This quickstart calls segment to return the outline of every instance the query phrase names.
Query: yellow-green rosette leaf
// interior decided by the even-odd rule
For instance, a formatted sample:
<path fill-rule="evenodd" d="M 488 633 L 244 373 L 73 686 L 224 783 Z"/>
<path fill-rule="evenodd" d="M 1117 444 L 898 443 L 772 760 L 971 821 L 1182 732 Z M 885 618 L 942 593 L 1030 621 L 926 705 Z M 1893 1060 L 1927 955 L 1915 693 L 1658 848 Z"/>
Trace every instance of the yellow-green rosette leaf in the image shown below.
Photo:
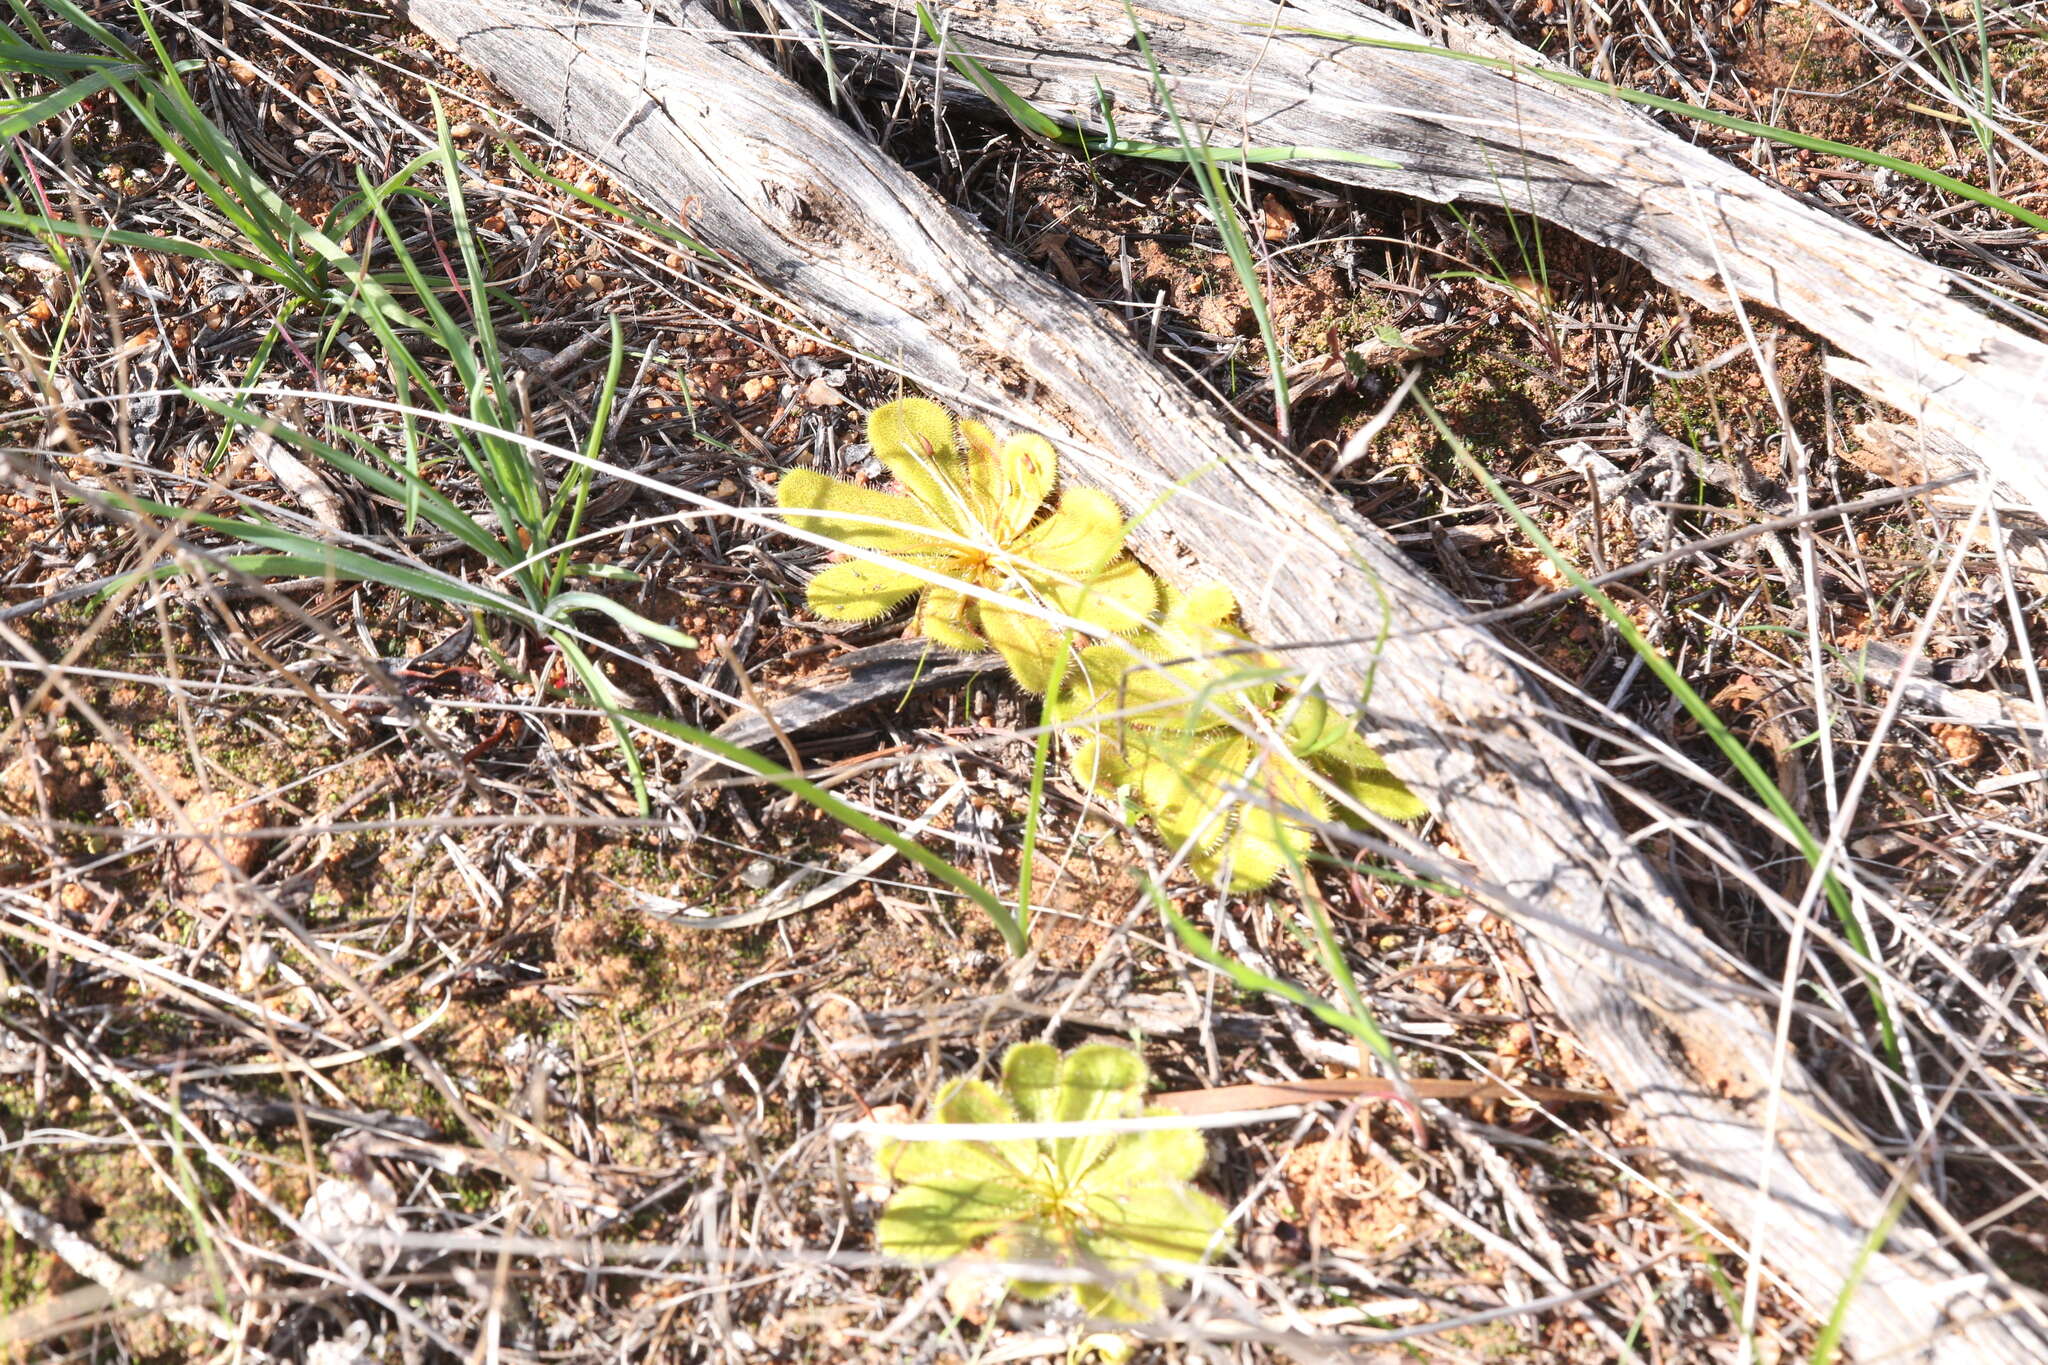
<path fill-rule="evenodd" d="M 1181 843 L 1193 838 L 1197 848 L 1214 849 L 1227 836 L 1240 801 L 1234 790 L 1244 783 L 1256 755 L 1250 739 L 1233 731 L 1198 735 L 1184 741 L 1166 740 L 1160 758 L 1176 772 L 1176 795 L 1159 814 L 1162 825 Z"/>
<path fill-rule="evenodd" d="M 989 1259 L 1024 1266 L 1038 1265 L 1064 1267 L 1076 1264 L 1079 1249 L 1074 1238 L 1067 1235 L 1064 1225 L 1023 1221 L 1001 1231 L 986 1246 Z M 1037 1301 L 1050 1298 L 1069 1286 L 1063 1281 L 1039 1281 L 1018 1277 L 1009 1282 L 1010 1291 L 1023 1299 Z"/>
<path fill-rule="evenodd" d="M 1084 644 L 1075 657 L 1075 666 L 1068 670 L 1061 694 L 1051 712 L 1055 720 L 1086 728 L 1092 733 L 1093 726 L 1118 708 L 1119 703 L 1118 682 L 1130 654 L 1120 646 Z"/>
<path fill-rule="evenodd" d="M 966 653 L 979 653 L 986 647 L 986 641 L 971 624 L 976 608 L 972 600 L 956 589 L 940 585 L 926 585 L 912 624 L 911 633 L 926 637 L 947 648 Z"/>
<path fill-rule="evenodd" d="M 1173 628 L 1188 631 L 1224 629 L 1237 612 L 1238 605 L 1230 588 L 1222 581 L 1210 581 L 1184 593 L 1173 593 L 1163 605 L 1166 622 Z"/>
<path fill-rule="evenodd" d="M 868 418 L 868 435 L 876 457 L 914 498 L 931 510 L 945 524 L 957 529 L 963 525 L 965 480 L 952 417 L 939 405 L 924 399 L 906 398 L 875 408 Z"/>
<path fill-rule="evenodd" d="M 1266 754 L 1259 778 L 1269 795 L 1272 808 L 1277 814 L 1286 819 L 1319 823 L 1329 821 L 1332 813 L 1330 800 L 1308 767 L 1290 755 L 1283 752 Z"/>
<path fill-rule="evenodd" d="M 1184 1274 L 1156 1267 L 1152 1262 L 1202 1263 L 1213 1243 L 1227 1246 L 1227 1238 L 1219 1234 L 1227 1214 L 1219 1203 L 1185 1184 L 1154 1181 L 1128 1189 L 1114 1199 L 1113 1215 L 1096 1202 L 1098 1217 L 1093 1227 L 1080 1235 L 1080 1257 L 1103 1277 L 1076 1290 L 1082 1310 L 1093 1316 L 1123 1321 L 1139 1321 L 1157 1316 L 1164 1308 L 1164 1287 L 1184 1282 Z"/>
<path fill-rule="evenodd" d="M 1184 593 L 1163 585 L 1159 622 L 1147 646 L 1161 657 L 1205 657 L 1235 650 L 1248 643 L 1248 638 L 1230 624 L 1237 613 L 1237 602 L 1226 584 L 1211 581 Z"/>
<path fill-rule="evenodd" d="M 1030 1123 L 1052 1122 L 1056 1119 L 1058 1106 L 1056 1099 L 1061 1081 L 1061 1052 L 1043 1041 L 1015 1044 L 1005 1052 L 1001 1065 L 1001 1087 L 1022 1121 Z"/>
<path fill-rule="evenodd" d="M 988 428 L 977 422 L 962 422 L 960 431 L 965 451 L 967 485 L 977 513 L 999 543 L 1011 543 L 1031 525 L 1054 485 L 1057 457 L 1050 443 L 1036 434 L 1016 433 L 998 445 Z"/>
<path fill-rule="evenodd" d="M 1150 1074 L 1141 1058 L 1129 1049 L 1109 1044 L 1090 1044 L 1074 1049 L 1061 1060 L 1050 1116 L 1057 1121 L 1070 1122 L 1134 1117 L 1141 1112 Z M 1050 1153 L 1062 1178 L 1070 1183 L 1078 1182 L 1127 1135 L 1102 1134 L 1052 1140 Z"/>
<path fill-rule="evenodd" d="M 1030 693 L 1043 694 L 1049 686 L 1060 652 L 1067 648 L 1073 632 L 1034 616 L 1012 610 L 996 603 L 983 601 L 978 607 L 979 622 L 983 637 L 1001 656 L 1018 684 Z"/>
<path fill-rule="evenodd" d="M 1125 766 L 1125 784 L 1159 827 L 1162 838 L 1175 847 L 1201 838 L 1202 814 L 1201 787 L 1187 766 L 1192 745 L 1147 732 L 1133 731 L 1124 736 L 1120 749 Z"/>
<path fill-rule="evenodd" d="M 1158 581 L 1135 560 L 1119 558 L 1079 583 L 1056 585 L 1051 596 L 1054 605 L 1070 616 L 1120 635 L 1130 635 L 1148 627 L 1158 603 L 1159 589 Z"/>
<path fill-rule="evenodd" d="M 1002 506 L 1018 509 L 1023 520 L 1011 523 L 1021 530 L 1051 493 L 1056 478 L 1057 456 L 1050 442 L 1040 434 L 1019 432 L 1009 436 L 997 451 L 996 464 L 1002 475 L 1002 482 L 997 488 Z"/>
<path fill-rule="evenodd" d="M 1019 1122 L 1020 1116 L 1011 1097 L 985 1082 L 975 1079 L 955 1080 L 941 1090 L 933 1105 L 932 1122 L 947 1124 L 1009 1124 Z"/>
<path fill-rule="evenodd" d="M 932 1123 L 972 1125 L 1017 1123 L 1020 1115 L 1006 1094 L 980 1080 L 969 1079 L 954 1082 L 941 1092 L 933 1107 L 931 1119 Z M 976 1139 L 957 1143 L 925 1143 L 941 1152 L 930 1159 L 937 1161 L 947 1148 L 974 1147 L 982 1149 L 1004 1162 L 1013 1170 L 1027 1175 L 1036 1169 L 1039 1148 L 1031 1139 L 1010 1139 L 991 1143 Z"/>
<path fill-rule="evenodd" d="M 1110 793 L 1123 784 L 1123 769 L 1114 749 L 1105 743 L 1100 735 L 1088 734 L 1074 746 L 1069 769 L 1077 784 L 1088 790 Z"/>
<path fill-rule="evenodd" d="M 1088 1334 L 1079 1341 L 1073 1351 L 1073 1365 L 1128 1365 L 1136 1354 L 1137 1340 L 1127 1333 L 1107 1331 Z"/>
<path fill-rule="evenodd" d="M 924 586 L 923 581 L 891 565 L 861 560 L 848 560 L 829 566 L 813 577 L 806 589 L 806 600 L 813 612 L 830 620 L 863 621 L 875 619 L 890 611 Z"/>
<path fill-rule="evenodd" d="M 1339 743 L 1351 730 L 1348 720 L 1317 691 L 1298 692 L 1290 704 L 1294 711 L 1287 732 L 1289 747 L 1296 756 L 1305 758 L 1323 751 Z"/>
<path fill-rule="evenodd" d="M 889 551 L 900 556 L 939 548 L 929 531 L 938 525 L 929 511 L 916 499 L 860 487 L 810 470 L 799 469 L 785 472 L 777 488 L 778 504 L 785 510 L 790 526 L 849 545 Z"/>
<path fill-rule="evenodd" d="M 1027 585 L 1048 607 L 1109 631 L 1142 627 L 1156 599 L 1156 580 L 1133 561 L 1120 560 L 1094 575 L 1086 585 Z M 1071 648 L 1076 634 L 1065 626 L 985 600 L 978 605 L 982 635 L 1001 653 L 1016 680 L 1027 690 L 1042 695 L 1050 685 L 1060 655 Z M 1068 677 L 1080 671 L 1069 667 Z"/>
<path fill-rule="evenodd" d="M 1193 732 L 1217 728 L 1228 723 L 1234 693 L 1212 664 L 1202 661 L 1163 663 L 1117 645 L 1092 646 L 1082 652 L 1080 676 L 1075 679 L 1074 695 L 1086 701 L 1071 708 L 1076 716 L 1116 717 L 1107 724 Z"/>
<path fill-rule="evenodd" d="M 1087 1317 L 1117 1322 L 1141 1322 L 1160 1315 L 1164 1309 L 1164 1279 L 1159 1274 L 1142 1267 L 1130 1267 L 1107 1262 L 1098 1262 L 1105 1281 L 1076 1285 L 1076 1300 L 1080 1309 Z"/>
<path fill-rule="evenodd" d="M 971 1253 L 981 1260 L 1086 1272 L 1097 1279 L 1074 1288 L 1086 1312 L 1131 1321 L 1160 1313 L 1166 1285 L 1182 1278 L 1149 1262 L 1195 1262 L 1227 1242 L 1223 1206 L 1188 1185 L 1204 1158 L 1204 1141 L 1190 1128 L 1137 1133 L 999 1143 L 971 1142 L 895 1143 L 885 1147 L 885 1168 L 903 1182 L 878 1221 L 883 1249 L 920 1262 Z M 1047 1123 L 1126 1118 L 1141 1114 L 1150 1073 L 1136 1053 L 1113 1044 L 1091 1044 L 1064 1054 L 1041 1042 L 1012 1047 L 1003 1058 L 1000 1090 L 974 1080 L 947 1086 L 932 1115 L 954 1121 Z M 1011 1291 L 1026 1298 L 1050 1297 L 1066 1285 L 1027 1274 L 1010 1282 Z"/>
<path fill-rule="evenodd" d="M 1236 813 L 1235 822 L 1227 838 L 1210 849 L 1201 850 L 1191 861 L 1199 874 L 1217 881 L 1228 871 L 1231 891 L 1248 892 L 1265 888 L 1290 867 L 1306 857 L 1313 841 L 1307 829 L 1286 817 L 1248 805 Z"/>
<path fill-rule="evenodd" d="M 1017 1219 L 1032 1217 L 1037 1201 L 1028 1189 L 1009 1180 L 976 1180 L 937 1177 L 927 1182 L 904 1183 L 890 1199 L 877 1222 L 877 1239 L 882 1252 L 920 1263 L 943 1261 L 970 1251 L 976 1244 Z"/>
<path fill-rule="evenodd" d="M 963 468 L 967 471 L 967 482 L 970 487 L 986 487 L 989 481 L 982 471 L 995 459 L 997 447 L 993 432 L 983 423 L 969 419 L 960 419 L 957 424 L 957 441 Z"/>
<path fill-rule="evenodd" d="M 883 1143 L 878 1159 L 882 1172 L 901 1184 L 953 1183 L 963 1181 L 1016 1181 L 1027 1179 L 1036 1168 L 1038 1150 L 1035 1143 L 1015 1140 L 999 1143 L 976 1140 L 920 1140 Z"/>
<path fill-rule="evenodd" d="M 1355 731 L 1350 731 L 1341 741 L 1315 756 L 1313 763 L 1362 805 L 1389 821 L 1421 820 L 1430 814 L 1429 807 L 1392 773 L 1383 760 Z"/>
<path fill-rule="evenodd" d="M 1430 814 L 1430 808 L 1381 762 L 1366 767 L 1349 767 L 1331 772 L 1348 793 L 1369 810 L 1390 821 L 1408 821 L 1424 819 Z"/>
<path fill-rule="evenodd" d="M 1105 1042 L 1078 1046 L 1060 1059 L 1053 1101 L 1048 1117 L 1056 1121 L 1070 1122 L 1131 1117 L 1139 1114 L 1149 1080 L 1149 1071 L 1141 1057 L 1128 1048 Z"/>
<path fill-rule="evenodd" d="M 1089 1186 L 1107 1190 L 1139 1188 L 1149 1183 L 1193 1180 L 1207 1161 L 1207 1144 L 1200 1130 L 1192 1128 L 1164 1128 L 1129 1134 L 1089 1172 Z M 1150 1107 L 1143 1112 L 1148 1116 L 1165 1116 L 1170 1111 Z"/>
<path fill-rule="evenodd" d="M 1113 1217 L 1100 1217 L 1098 1231 L 1083 1238 L 1085 1249 L 1110 1265 L 1154 1261 L 1203 1262 L 1226 1217 L 1225 1210 L 1216 1201 L 1184 1182 L 1153 1181 L 1124 1191 L 1117 1199 Z M 1181 1276 L 1165 1271 L 1177 1282 Z"/>
<path fill-rule="evenodd" d="M 1086 582 L 1122 552 L 1126 526 L 1120 510 L 1107 495 L 1090 488 L 1069 488 L 1063 493 L 1055 510 L 1019 539 L 1017 552 L 1054 573 Z"/>

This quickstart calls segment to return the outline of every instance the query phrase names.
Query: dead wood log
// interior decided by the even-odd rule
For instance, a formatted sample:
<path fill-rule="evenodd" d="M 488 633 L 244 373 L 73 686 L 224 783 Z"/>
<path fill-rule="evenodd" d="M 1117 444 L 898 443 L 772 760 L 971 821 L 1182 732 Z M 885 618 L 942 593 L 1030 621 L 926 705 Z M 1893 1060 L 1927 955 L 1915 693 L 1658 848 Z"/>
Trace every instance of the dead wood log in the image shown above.
<path fill-rule="evenodd" d="M 1148 0 L 1136 7 L 1185 125 L 1220 148 L 1298 147 L 1363 153 L 1396 162 L 1394 170 L 1326 160 L 1279 163 L 1268 167 L 1442 202 L 1506 203 L 1636 259 L 1667 284 L 1716 309 L 1728 308 L 1728 289 L 1797 321 L 1847 353 L 1827 361 L 1836 376 L 1960 443 L 2002 498 L 2048 517 L 2048 346 L 1999 323 L 1957 296 L 1949 273 L 1724 162 L 1614 99 L 1427 54 L 1380 49 L 1293 31 L 1302 29 L 1421 44 L 1426 36 L 1349 0 Z M 933 5 L 947 43 L 981 61 L 1044 112 L 1100 135 L 1102 93 L 1107 93 L 1121 137 L 1176 144 L 1120 0 L 957 0 Z M 843 44 L 841 64 L 879 61 L 928 75 L 939 65 L 914 16 L 914 0 L 823 0 L 828 11 L 875 44 Z M 1482 24 L 1450 22 L 1440 44 L 1541 68 L 1547 60 Z M 974 87 L 947 67 L 947 96 L 988 104 Z"/>
<path fill-rule="evenodd" d="M 1037 416 L 1061 442 L 1068 472 L 1139 508 L 1172 491 L 1133 538 L 1140 555 L 1168 578 L 1224 577 L 1238 593 L 1250 628 L 1265 641 L 1387 641 L 1305 647 L 1300 655 L 1340 695 L 1360 696 L 1374 678 L 1365 727 L 1396 769 L 1442 811 L 1483 874 L 1474 891 L 1522 925 L 1552 1001 L 1677 1166 L 1742 1235 L 1754 1235 L 1781 1280 L 1824 1315 L 1883 1211 L 1874 1169 L 1849 1149 L 1810 1076 L 1786 1060 L 1777 1142 L 1767 1145 L 1758 1118 L 1772 1079 L 1773 1039 L 1736 973 L 1693 926 L 1607 810 L 1594 768 L 1541 719 L 1542 703 L 1497 646 L 1460 622 L 1460 604 L 1407 563 L 1374 527 L 1313 493 L 1293 472 L 1225 427 L 1093 308 L 993 248 L 983 233 L 777 73 L 700 3 L 680 4 L 674 25 L 653 22 L 635 0 L 411 0 L 410 15 L 657 206 L 850 342 L 953 401 Z M 1866 1265 L 1850 1332 L 1862 1350 L 1904 1359 L 2019 1362 L 2048 1354 L 2048 1339 L 1985 1290 L 1924 1230 L 1903 1226 Z"/>

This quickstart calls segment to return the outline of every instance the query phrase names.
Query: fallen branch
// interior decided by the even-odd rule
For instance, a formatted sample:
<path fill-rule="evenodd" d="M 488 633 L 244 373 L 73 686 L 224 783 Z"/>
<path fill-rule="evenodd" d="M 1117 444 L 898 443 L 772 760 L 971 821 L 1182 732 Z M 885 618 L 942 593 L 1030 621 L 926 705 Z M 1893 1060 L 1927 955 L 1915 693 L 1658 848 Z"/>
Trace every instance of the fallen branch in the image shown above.
<path fill-rule="evenodd" d="M 1756 1126 L 1772 1073 L 1772 1034 L 1743 989 L 1611 816 L 1592 765 L 1539 718 L 1544 705 L 1494 642 L 1461 622 L 1462 607 L 1361 518 L 1315 494 L 1293 471 L 1224 426 L 1096 310 L 993 248 L 980 231 L 783 78 L 701 3 L 682 4 L 672 27 L 621 1 L 412 0 L 411 16 L 525 102 L 557 132 L 845 339 L 947 399 L 1036 420 L 1065 441 L 1062 467 L 1147 515 L 1131 542 L 1153 570 L 1184 585 L 1206 576 L 1228 580 L 1256 637 L 1269 642 L 1380 639 L 1385 648 L 1305 644 L 1295 656 L 1339 696 L 1370 697 L 1363 728 L 1397 772 L 1443 814 L 1481 873 L 1472 890 L 1522 926 L 1552 1002 L 1664 1149 L 1720 1214 L 1748 1232 L 1815 1316 L 1824 1318 L 1886 1208 L 1871 1166 L 1848 1147 L 1811 1077 L 1788 1063 L 1775 1147 Z M 1902 1228 L 1865 1264 L 1850 1332 L 1860 1351 L 1903 1358 L 1976 1363 L 2048 1359 L 2048 1343 L 1920 1229 Z M 1757 1208 L 1758 1178 L 1767 1172 L 1769 1201 Z"/>
<path fill-rule="evenodd" d="M 717 737 L 752 749 L 832 722 L 856 710 L 883 703 L 899 703 L 918 693 L 960 682 L 1001 667 L 999 656 L 987 655 L 965 658 L 935 649 L 926 641 L 905 639 L 856 650 L 831 661 L 818 677 L 807 679 L 801 690 L 761 702 L 761 709 L 738 711 L 712 733 Z M 722 765 L 718 755 L 706 753 L 693 758 L 682 771 L 678 785 L 688 788 Z"/>
<path fill-rule="evenodd" d="M 17 1235 L 55 1257 L 81 1277 L 91 1282 L 105 1300 L 134 1312 L 161 1315 L 166 1321 L 226 1342 L 239 1339 L 235 1325 L 165 1283 L 134 1270 L 81 1235 L 19 1201 L 6 1189 L 0 1186 L 0 1217 Z M 81 1318 L 98 1306 L 69 1297 L 59 1302 L 38 1304 L 0 1318 L 0 1343 L 32 1340 L 65 1327 L 67 1319 Z M 183 1279 L 194 1266 L 189 1260 L 175 1267 L 176 1277 Z"/>
<path fill-rule="evenodd" d="M 1340 149 L 1361 159 L 1292 161 L 1263 167 L 1431 200 L 1509 205 L 1637 259 L 1659 279 L 1711 308 L 1728 309 L 1730 293 L 1788 316 L 1848 353 L 1826 361 L 1831 373 L 1956 442 L 2003 499 L 2048 517 L 2048 346 L 1996 321 L 1956 295 L 1957 277 L 1714 157 L 1613 98 L 1545 80 L 1548 59 L 1482 24 L 1447 17 L 1439 45 L 1519 66 L 1519 75 L 1466 64 L 1451 56 L 1376 44 L 1428 45 L 1425 35 L 1349 0 L 1149 0 L 1135 7 L 1187 129 L 1226 152 L 1248 148 Z M 1061 5 L 1058 24 L 1047 23 L 1044 0 L 930 1 L 949 49 L 973 56 L 1041 112 L 1100 135 L 1107 101 L 1120 139 L 1176 143 L 1121 1 Z M 868 43 L 842 45 L 890 66 L 890 79 L 940 66 L 919 28 L 915 0 L 825 0 L 826 9 Z M 947 66 L 945 96 L 993 108 L 974 85 Z"/>

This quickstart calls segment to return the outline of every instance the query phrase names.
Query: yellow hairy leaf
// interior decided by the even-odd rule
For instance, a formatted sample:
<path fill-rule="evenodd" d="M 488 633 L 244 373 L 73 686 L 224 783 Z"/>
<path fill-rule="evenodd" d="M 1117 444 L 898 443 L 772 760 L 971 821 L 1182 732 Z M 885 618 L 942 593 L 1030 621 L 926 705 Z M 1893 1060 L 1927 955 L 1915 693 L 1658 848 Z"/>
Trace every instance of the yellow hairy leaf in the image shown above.
<path fill-rule="evenodd" d="M 960 503 L 963 497 L 961 462 L 951 416 L 938 405 L 927 400 L 911 398 L 884 405 L 870 413 L 867 432 L 875 455 L 913 498 L 941 517 L 941 524 L 955 525 L 946 512 Z"/>
<path fill-rule="evenodd" d="M 915 499 L 860 487 L 808 470 L 792 470 L 785 474 L 778 488 L 778 501 L 792 527 L 850 545 L 905 554 L 928 546 L 937 524 L 925 505 Z"/>
<path fill-rule="evenodd" d="M 806 593 L 807 602 L 818 615 L 834 620 L 857 621 L 871 620 L 887 613 L 923 586 L 922 581 L 892 566 L 863 560 L 849 560 L 828 567 L 811 580 Z"/>
<path fill-rule="evenodd" d="M 1292 692 L 1282 685 L 1285 668 L 1233 626 L 1236 602 L 1226 585 L 1211 582 L 1184 594 L 1163 589 L 1160 620 L 1126 645 L 1096 645 L 1083 650 L 1055 713 L 1079 739 L 1073 769 L 1076 780 L 1098 790 L 1128 790 L 1153 818 L 1164 838 L 1185 849 L 1195 872 L 1241 891 L 1256 890 L 1308 855 L 1313 845 L 1311 825 L 1328 821 L 1333 812 L 1318 775 L 1381 816 L 1407 820 L 1427 813 L 1327 699 L 1317 691 Z"/>

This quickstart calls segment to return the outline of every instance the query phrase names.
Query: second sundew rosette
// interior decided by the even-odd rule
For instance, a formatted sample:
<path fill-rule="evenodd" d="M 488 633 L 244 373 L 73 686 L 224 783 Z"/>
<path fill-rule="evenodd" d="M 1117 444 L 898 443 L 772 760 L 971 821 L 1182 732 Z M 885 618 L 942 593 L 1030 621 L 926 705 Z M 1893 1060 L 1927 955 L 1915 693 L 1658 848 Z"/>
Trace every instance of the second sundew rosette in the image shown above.
<path fill-rule="evenodd" d="M 910 632 L 963 652 L 997 650 L 1021 685 L 1044 693 L 1059 654 L 1080 633 L 1028 610 L 1034 606 L 1110 633 L 1140 630 L 1158 607 L 1158 585 L 1141 566 L 1123 555 L 1125 521 L 1115 502 L 1096 490 L 1070 486 L 1047 511 L 1056 480 L 1057 458 L 1049 441 L 1032 433 L 1013 433 L 999 443 L 985 424 L 954 419 L 936 403 L 910 397 L 875 408 L 867 423 L 874 453 L 903 491 L 892 493 L 862 487 L 809 470 L 791 470 L 781 481 L 777 498 L 792 527 L 886 558 L 851 557 L 827 567 L 810 582 L 806 601 L 823 618 L 852 621 L 874 620 L 916 597 Z M 955 581 L 934 584 L 928 574 Z"/>
<path fill-rule="evenodd" d="M 1125 642 L 1083 647 L 1053 709 L 1069 737 L 1075 780 L 1098 791 L 1126 793 L 1149 814 L 1168 843 L 1187 849 L 1194 872 L 1240 891 L 1258 890 L 1306 859 L 1314 843 L 1311 824 L 1328 822 L 1336 814 L 1326 784 L 1386 819 L 1407 820 L 1427 815 L 1427 808 L 1396 778 L 1345 717 L 1315 691 L 1290 688 L 1291 669 L 1234 627 L 1237 605 L 1227 586 L 1212 582 L 1184 595 L 1164 588 L 1160 619 Z"/>

